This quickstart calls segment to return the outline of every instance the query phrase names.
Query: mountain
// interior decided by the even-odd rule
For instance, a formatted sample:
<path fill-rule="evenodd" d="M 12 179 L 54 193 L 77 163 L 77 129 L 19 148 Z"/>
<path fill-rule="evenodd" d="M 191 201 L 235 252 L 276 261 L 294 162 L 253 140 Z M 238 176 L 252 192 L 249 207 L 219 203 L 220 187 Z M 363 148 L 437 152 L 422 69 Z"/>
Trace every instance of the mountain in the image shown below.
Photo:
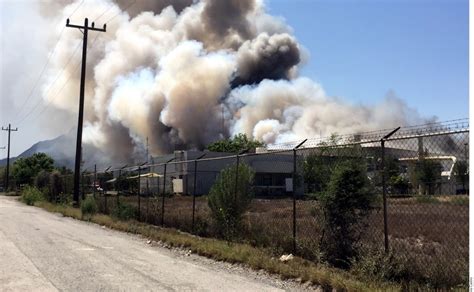
<path fill-rule="evenodd" d="M 9 158 L 11 164 L 17 159 L 23 157 L 28 157 L 36 153 L 41 152 L 45 153 L 54 159 L 56 166 L 60 167 L 64 166 L 73 170 L 75 161 L 75 154 L 76 138 L 75 131 L 72 130 L 67 133 L 50 140 L 41 141 L 34 144 L 28 149 L 16 157 Z M 81 169 L 93 169 L 95 163 L 99 168 L 108 166 L 109 161 L 101 150 L 94 146 L 87 144 L 83 144 L 83 161 L 85 161 Z M 6 166 L 7 158 L 0 160 L 0 166 Z"/>

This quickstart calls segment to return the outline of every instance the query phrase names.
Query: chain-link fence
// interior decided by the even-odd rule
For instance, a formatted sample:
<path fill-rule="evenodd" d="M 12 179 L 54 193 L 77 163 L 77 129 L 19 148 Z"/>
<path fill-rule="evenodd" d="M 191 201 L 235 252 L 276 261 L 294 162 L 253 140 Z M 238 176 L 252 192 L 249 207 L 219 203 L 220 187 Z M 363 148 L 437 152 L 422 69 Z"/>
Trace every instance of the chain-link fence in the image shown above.
<path fill-rule="evenodd" d="M 95 196 L 101 212 L 123 219 L 133 219 L 155 225 L 169 227 L 204 236 L 224 238 L 270 249 L 277 254 L 292 253 L 314 261 L 324 261 L 338 267 L 362 270 L 367 273 L 376 273 L 377 268 L 392 280 L 413 280 L 440 287 L 453 287 L 460 284 L 466 284 L 468 272 L 468 197 L 469 189 L 468 144 L 469 132 L 467 123 L 396 129 L 362 135 L 334 136 L 330 138 L 276 146 L 271 149 L 256 149 L 255 153 L 237 154 L 193 151 L 180 151 L 162 158 L 159 163 L 128 166 L 102 172 L 84 172 L 81 177 L 81 196 Z M 57 201 L 66 199 L 66 194 L 72 193 L 72 175 L 63 177 Z"/>

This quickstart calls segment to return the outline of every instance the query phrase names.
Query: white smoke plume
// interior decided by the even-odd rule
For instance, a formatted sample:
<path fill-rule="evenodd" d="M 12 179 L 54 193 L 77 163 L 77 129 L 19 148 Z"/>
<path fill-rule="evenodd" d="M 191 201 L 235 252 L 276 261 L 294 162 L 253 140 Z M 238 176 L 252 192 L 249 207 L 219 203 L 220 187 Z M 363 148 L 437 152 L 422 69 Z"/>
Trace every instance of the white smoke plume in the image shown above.
<path fill-rule="evenodd" d="M 98 17 L 96 27 L 111 16 L 117 15 L 107 26 L 107 33 L 90 32 L 88 49 L 84 141 L 106 150 L 113 159 L 127 160 L 133 157 L 149 137 L 151 154 L 159 154 L 171 151 L 177 147 L 202 148 L 209 143 L 241 132 L 267 143 L 275 143 L 334 133 L 352 133 L 415 123 L 422 120 L 416 111 L 407 107 L 403 101 L 394 96 L 388 96 L 377 105 L 371 106 L 354 105 L 327 95 L 318 83 L 298 75 L 304 49 L 292 34 L 291 29 L 283 20 L 267 13 L 263 0 L 181 0 L 139 1 L 130 7 L 130 0 L 99 0 L 83 2 L 70 21 L 81 24 L 86 16 L 91 20 Z M 65 67 L 64 79 L 71 78 L 60 98 L 52 99 L 62 82 L 56 82 L 52 90 L 44 93 L 44 99 L 53 103 L 56 107 L 75 114 L 77 108 L 80 50 L 68 65 L 68 57 L 82 43 L 82 33 L 67 28 L 63 33 L 55 55 L 48 85 L 53 83 L 55 75 Z M 42 9 L 45 18 L 62 19 L 71 14 L 81 1 L 43 2 Z"/>

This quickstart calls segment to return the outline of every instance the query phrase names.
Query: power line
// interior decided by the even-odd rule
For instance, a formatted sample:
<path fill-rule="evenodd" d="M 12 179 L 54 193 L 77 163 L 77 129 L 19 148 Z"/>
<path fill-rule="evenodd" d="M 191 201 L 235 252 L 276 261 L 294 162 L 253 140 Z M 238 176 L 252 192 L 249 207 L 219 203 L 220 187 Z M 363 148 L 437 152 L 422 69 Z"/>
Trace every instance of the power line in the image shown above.
<path fill-rule="evenodd" d="M 105 23 L 109 23 L 110 22 L 117 16 L 121 13 L 126 11 L 138 1 L 136 0 L 135 0 L 127 6 L 123 11 L 120 11 L 116 14 L 107 20 L 106 19 Z"/>
<path fill-rule="evenodd" d="M 69 59 L 66 64 L 51 84 L 46 92 L 46 95 L 50 92 L 56 82 L 63 73 L 77 52 L 80 46 L 80 43 L 79 43 L 76 48 L 75 50 Z M 17 124 L 21 124 L 29 115 L 33 113 L 33 112 L 41 103 L 42 99 L 40 98 L 37 102 L 24 117 L 17 122 Z"/>
<path fill-rule="evenodd" d="M 71 18 L 74 13 L 75 13 L 84 2 L 86 0 L 82 0 L 74 10 L 67 18 Z"/>
<path fill-rule="evenodd" d="M 49 55 L 46 62 L 43 67 L 31 90 L 27 97 L 21 106 L 20 109 L 17 114 L 17 116 L 18 118 L 21 113 L 23 108 L 25 108 L 26 103 L 29 101 L 33 94 L 39 82 L 39 81 L 43 75 L 50 61 L 52 56 L 53 56 L 61 38 L 64 28 L 61 31 L 59 36 L 53 49 Z"/>
<path fill-rule="evenodd" d="M 73 72 L 71 73 L 66 81 L 59 90 L 48 102 L 45 106 L 33 119 L 36 119 L 40 117 L 48 108 L 52 103 L 59 95 L 73 76 L 72 73 L 74 73 L 78 71 L 79 67 L 79 66 L 81 62 L 79 62 L 74 69 Z M 98 33 L 91 44 L 91 48 L 93 46 L 97 39 L 99 35 Z"/>
<path fill-rule="evenodd" d="M 42 69 L 27 97 L 23 103 L 20 107 L 20 109 L 16 115 L 17 117 L 18 118 L 27 103 L 31 98 L 33 95 L 33 93 L 38 85 L 40 80 L 44 73 L 51 60 L 51 59 L 55 52 L 64 31 L 65 27 L 64 26 L 61 30 L 59 35 L 53 48 L 53 49 L 48 56 L 47 60 Z M 84 2 L 84 0 L 82 0 L 77 6 L 74 10 L 69 16 L 68 18 L 72 16 L 79 8 Z M 62 21 L 61 19 L 60 23 L 59 21 L 55 26 L 59 25 Z"/>
<path fill-rule="evenodd" d="M 109 3 L 108 7 L 98 16 L 92 21 L 95 22 L 107 13 L 114 5 L 113 3 Z"/>

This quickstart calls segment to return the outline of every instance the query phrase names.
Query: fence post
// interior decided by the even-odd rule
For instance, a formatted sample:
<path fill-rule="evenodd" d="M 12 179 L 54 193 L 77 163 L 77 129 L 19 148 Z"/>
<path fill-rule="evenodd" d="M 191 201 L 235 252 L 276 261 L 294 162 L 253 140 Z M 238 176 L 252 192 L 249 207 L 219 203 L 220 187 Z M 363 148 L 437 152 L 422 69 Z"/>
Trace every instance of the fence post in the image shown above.
<path fill-rule="evenodd" d="M 235 177 L 234 194 L 234 204 L 238 203 L 237 202 L 237 197 L 238 179 L 239 169 L 240 159 L 240 155 L 247 153 L 250 149 L 248 148 L 239 152 L 236 156 L 236 172 Z"/>
<path fill-rule="evenodd" d="M 138 169 L 138 221 L 140 221 L 141 215 L 141 197 L 140 199 L 141 193 L 140 177 L 141 175 L 141 166 L 139 166 Z"/>
<path fill-rule="evenodd" d="M 146 217 L 145 222 L 148 222 L 149 218 L 149 203 L 150 199 L 149 182 L 149 176 L 151 172 L 149 167 L 148 176 L 146 178 L 146 199 L 147 197 L 146 204 Z"/>
<path fill-rule="evenodd" d="M 383 208 L 384 230 L 384 247 L 385 253 L 389 253 L 389 249 L 388 226 L 388 218 L 386 191 L 386 182 L 385 159 L 385 143 L 386 139 L 387 139 L 400 129 L 400 127 L 398 127 L 385 136 L 380 140 L 381 144 L 381 160 L 382 182 L 382 186 L 383 204 Z"/>
<path fill-rule="evenodd" d="M 116 197 L 116 202 L 118 208 L 119 202 L 119 192 L 120 194 L 119 187 L 119 181 L 121 178 L 121 169 L 119 169 L 118 177 L 117 177 L 115 181 Z"/>
<path fill-rule="evenodd" d="M 94 165 L 94 174 L 93 189 L 93 196 L 95 200 L 96 197 L 96 189 L 97 173 L 97 168 L 95 163 Z"/>
<path fill-rule="evenodd" d="M 239 166 L 240 158 L 239 154 L 237 154 L 236 159 L 235 183 L 234 188 L 234 204 L 236 204 L 237 200 L 237 194 L 238 182 L 238 178 Z"/>
<path fill-rule="evenodd" d="M 193 190 L 193 194 L 192 213 L 192 231 L 194 234 L 195 228 L 195 204 L 196 194 L 197 176 L 197 163 L 199 159 L 203 158 L 206 154 L 205 152 L 204 154 L 200 156 L 194 160 L 194 177 Z"/>
<path fill-rule="evenodd" d="M 161 221 L 161 226 L 164 226 L 164 218 L 165 198 L 166 184 L 166 180 L 167 164 L 175 159 L 176 158 L 173 158 L 169 160 L 164 164 L 163 187 L 162 192 L 162 204 Z"/>
<path fill-rule="evenodd" d="M 86 171 L 83 171 L 81 177 L 81 182 L 82 196 L 82 200 L 86 199 L 85 198 L 84 182 L 84 172 Z"/>
<path fill-rule="evenodd" d="M 293 164 L 292 183 L 293 203 L 293 212 L 292 216 L 293 222 L 293 253 L 296 253 L 296 191 L 297 161 L 297 149 L 303 145 L 307 140 L 306 138 L 304 141 L 303 141 L 295 147 L 293 149 Z"/>

